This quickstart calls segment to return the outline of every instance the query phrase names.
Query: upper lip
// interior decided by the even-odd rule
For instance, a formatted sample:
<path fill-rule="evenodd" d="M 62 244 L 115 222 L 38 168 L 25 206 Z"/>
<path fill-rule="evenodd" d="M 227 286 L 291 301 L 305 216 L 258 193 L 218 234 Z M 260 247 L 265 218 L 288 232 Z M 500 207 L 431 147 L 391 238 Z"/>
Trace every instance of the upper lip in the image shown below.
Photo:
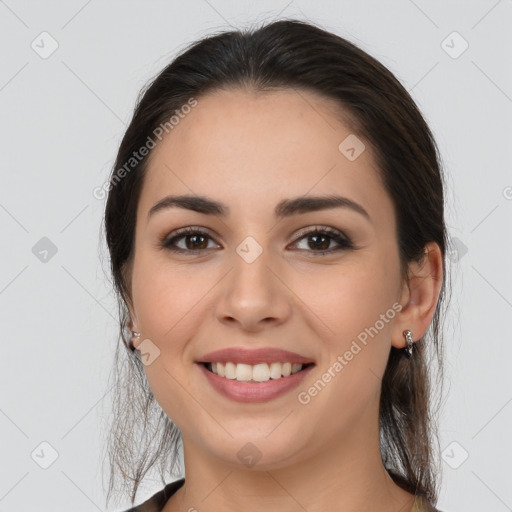
<path fill-rule="evenodd" d="M 297 363 L 304 364 L 313 363 L 312 359 L 300 355 L 286 350 L 273 348 L 267 348 L 251 349 L 234 347 L 214 351 L 206 354 L 195 362 L 202 363 L 219 362 L 224 363 L 229 362 L 253 365 L 261 363 L 283 362 Z"/>

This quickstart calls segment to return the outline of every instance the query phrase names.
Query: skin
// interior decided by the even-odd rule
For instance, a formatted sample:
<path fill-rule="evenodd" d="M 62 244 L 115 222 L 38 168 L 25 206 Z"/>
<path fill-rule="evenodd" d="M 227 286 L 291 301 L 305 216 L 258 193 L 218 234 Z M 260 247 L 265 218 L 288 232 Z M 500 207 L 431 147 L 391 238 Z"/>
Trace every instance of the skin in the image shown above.
<path fill-rule="evenodd" d="M 391 347 L 405 347 L 403 331 L 410 328 L 416 341 L 426 332 L 434 314 L 442 279 L 442 255 L 436 243 L 428 244 L 423 264 L 410 264 L 411 280 L 401 282 L 393 204 L 378 177 L 370 144 L 354 162 L 347 159 L 337 147 L 352 131 L 334 115 L 333 102 L 309 92 L 286 90 L 264 94 L 233 89 L 214 92 L 197 99 L 198 103 L 153 150 L 137 211 L 135 250 L 128 277 L 132 285 L 131 328 L 141 333 L 140 341 L 149 339 L 161 352 L 144 370 L 155 398 L 183 434 L 186 483 L 166 504 L 164 512 L 195 510 L 222 511 L 304 511 L 410 511 L 415 497 L 394 484 L 381 463 L 379 444 L 378 411 L 381 381 Z M 210 387 L 194 361 L 212 350 L 233 346 L 282 348 L 310 357 L 317 365 L 298 389 L 268 402 L 242 404 L 223 397 Z M 306 406 L 298 402 L 297 394 L 310 388 L 363 331 L 374 324 L 395 303 L 403 307 Z M 365 208 L 371 220 L 350 209 L 340 208 L 293 215 L 278 222 L 273 215 L 275 205 L 283 199 L 307 195 L 326 195 L 334 193 L 350 198 Z M 230 216 L 208 215 L 179 208 L 163 209 L 147 219 L 149 208 L 168 194 L 200 194 L 222 202 L 230 208 Z M 320 256 L 313 240 L 298 230 L 316 225 L 335 228 L 351 238 L 356 247 Z M 195 254 L 190 236 L 175 242 L 190 253 L 176 254 L 160 247 L 160 239 L 185 226 L 200 227 L 210 235 Z M 235 250 L 247 236 L 252 236 L 262 248 L 262 254 L 249 265 Z M 255 466 L 245 466 L 236 454 L 250 441 L 262 454 Z M 324 248 L 337 249 L 338 243 L 330 238 Z"/>

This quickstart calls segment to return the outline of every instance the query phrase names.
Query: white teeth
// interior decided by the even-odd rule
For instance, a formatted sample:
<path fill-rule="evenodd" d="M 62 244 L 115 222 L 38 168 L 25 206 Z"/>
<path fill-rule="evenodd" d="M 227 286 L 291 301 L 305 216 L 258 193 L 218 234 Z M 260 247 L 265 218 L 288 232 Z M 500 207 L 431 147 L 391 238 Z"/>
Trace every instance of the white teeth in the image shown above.
<path fill-rule="evenodd" d="M 270 379 L 278 379 L 301 371 L 304 365 L 298 363 L 294 363 L 284 362 L 286 363 L 274 362 L 269 365 L 266 363 L 262 363 L 254 365 L 242 364 L 236 364 L 232 362 L 223 363 L 219 362 L 213 362 L 209 367 L 213 373 L 225 378 L 244 382 L 252 380 L 258 382 L 264 382 Z"/>
<path fill-rule="evenodd" d="M 252 379 L 252 366 L 247 364 L 237 364 L 236 367 L 236 380 L 241 381 L 248 381 Z"/>
<path fill-rule="evenodd" d="M 271 363 L 270 368 L 270 378 L 274 379 L 281 378 L 281 372 L 282 364 L 278 362 L 274 362 L 276 363 Z"/>
<path fill-rule="evenodd" d="M 236 365 L 231 362 L 227 362 L 225 366 L 225 378 L 230 379 L 232 380 L 236 378 Z M 217 363 L 217 367 L 219 364 L 222 365 L 222 363 Z"/>
<path fill-rule="evenodd" d="M 269 381 L 271 375 L 270 370 L 268 364 L 264 363 L 259 364 L 255 365 L 252 368 L 252 380 L 259 382 Z"/>

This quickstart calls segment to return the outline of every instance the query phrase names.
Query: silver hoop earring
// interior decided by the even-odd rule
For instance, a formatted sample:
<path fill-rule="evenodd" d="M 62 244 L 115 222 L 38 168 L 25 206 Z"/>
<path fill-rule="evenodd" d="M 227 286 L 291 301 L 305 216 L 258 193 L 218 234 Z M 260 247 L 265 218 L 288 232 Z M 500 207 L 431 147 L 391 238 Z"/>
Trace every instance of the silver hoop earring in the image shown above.
<path fill-rule="evenodd" d="M 406 347 L 404 348 L 404 352 L 405 356 L 409 359 L 412 357 L 413 347 L 414 344 L 412 336 L 412 331 L 408 330 L 402 331 L 406 341 Z"/>
<path fill-rule="evenodd" d="M 136 349 L 133 342 L 133 338 L 129 343 L 129 348 L 133 351 L 137 350 Z M 137 339 L 140 338 L 141 334 L 138 332 L 132 331 L 132 336 Z"/>

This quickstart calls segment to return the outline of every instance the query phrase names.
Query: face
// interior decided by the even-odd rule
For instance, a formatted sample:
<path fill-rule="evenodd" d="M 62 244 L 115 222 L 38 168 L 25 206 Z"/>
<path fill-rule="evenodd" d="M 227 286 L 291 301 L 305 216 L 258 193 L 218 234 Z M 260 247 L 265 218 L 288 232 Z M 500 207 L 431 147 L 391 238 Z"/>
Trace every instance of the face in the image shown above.
<path fill-rule="evenodd" d="M 355 147 L 353 137 L 339 147 L 352 132 L 335 115 L 334 103 L 308 92 L 288 90 L 262 94 L 229 89 L 205 95 L 153 150 L 137 211 L 135 251 L 131 273 L 134 330 L 139 331 L 149 353 L 145 373 L 155 398 L 183 434 L 184 446 L 211 460 L 241 467 L 241 449 L 258 451 L 258 466 L 269 469 L 289 465 L 330 449 L 337 442 L 355 448 L 369 431 L 373 437 L 377 425 L 380 386 L 390 349 L 394 319 L 402 288 L 393 205 L 380 180 L 370 146 L 360 136 Z M 228 348 L 270 348 L 291 351 L 314 363 L 288 391 L 272 398 L 246 402 L 226 396 L 212 385 L 201 362 L 208 352 Z M 201 196 L 223 204 L 225 213 L 206 213 L 178 206 L 161 207 L 149 215 L 153 206 L 169 195 Z M 283 201 L 313 197 L 340 196 L 353 202 L 321 209 L 307 208 L 274 211 Z M 182 234 L 179 230 L 191 227 L 194 232 Z"/>

